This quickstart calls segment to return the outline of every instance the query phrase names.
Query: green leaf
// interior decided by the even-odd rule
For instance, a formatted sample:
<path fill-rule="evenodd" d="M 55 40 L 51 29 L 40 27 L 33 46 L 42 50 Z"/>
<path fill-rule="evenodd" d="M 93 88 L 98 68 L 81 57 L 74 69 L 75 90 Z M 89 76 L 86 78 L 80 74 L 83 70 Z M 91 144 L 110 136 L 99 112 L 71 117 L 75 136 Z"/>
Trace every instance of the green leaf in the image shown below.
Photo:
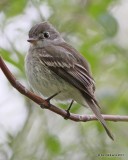
<path fill-rule="evenodd" d="M 53 154 L 56 155 L 60 152 L 61 148 L 61 145 L 59 140 L 56 136 L 52 135 L 46 135 L 46 139 L 45 140 L 47 149 Z"/>
<path fill-rule="evenodd" d="M 105 31 L 106 35 L 110 37 L 112 37 L 117 33 L 118 29 L 118 24 L 114 17 L 108 13 L 106 12 L 104 13 L 99 15 L 98 18 L 99 23 L 100 23 Z"/>
<path fill-rule="evenodd" d="M 24 9 L 27 2 L 26 0 L 12 0 L 8 1 L 2 1 L 0 2 L 1 6 L 0 4 L 0 10 L 3 10 L 7 17 L 10 17 L 15 16 L 21 13 Z"/>
<path fill-rule="evenodd" d="M 103 12 L 105 12 L 108 7 L 111 3 L 112 2 L 114 1 L 112 0 L 103 0 L 105 1 L 101 0 L 96 0 L 98 1 L 91 1 L 89 4 L 88 10 L 91 16 L 92 15 L 94 17 L 96 17 L 102 13 Z"/>
<path fill-rule="evenodd" d="M 1 48 L 0 51 L 3 58 L 5 60 L 11 64 L 17 67 L 18 69 L 17 63 L 13 60 L 12 60 L 10 56 L 11 56 L 10 51 L 6 50 Z"/>
<path fill-rule="evenodd" d="M 11 57 L 11 52 L 5 49 L 2 48 L 0 49 L 1 55 L 3 58 L 5 60 L 17 68 L 21 71 L 22 74 L 23 71 L 23 62 L 22 63 L 20 62 L 20 63 L 16 61 L 16 60 Z M 23 60 L 22 59 L 18 61 L 23 61 Z"/>

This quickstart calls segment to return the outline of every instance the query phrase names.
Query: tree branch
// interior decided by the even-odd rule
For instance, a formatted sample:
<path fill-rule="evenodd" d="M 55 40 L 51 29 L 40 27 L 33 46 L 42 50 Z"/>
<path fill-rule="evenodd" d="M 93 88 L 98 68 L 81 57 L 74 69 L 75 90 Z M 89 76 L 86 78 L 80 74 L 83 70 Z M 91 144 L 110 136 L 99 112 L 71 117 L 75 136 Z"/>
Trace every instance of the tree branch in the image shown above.
<path fill-rule="evenodd" d="M 63 117 L 66 117 L 67 113 L 66 111 L 53 105 L 48 103 L 48 102 L 32 92 L 28 90 L 20 83 L 15 79 L 17 78 L 15 78 L 7 67 L 3 60 L 1 56 L 0 57 L 0 67 L 6 77 L 15 89 L 19 91 L 19 92 L 27 97 L 36 103 L 40 106 L 42 106 L 43 105 L 45 109 L 47 109 Z M 80 115 L 71 113 L 69 119 L 75 121 L 83 121 L 83 122 L 96 120 L 98 119 L 94 116 L 96 115 Z M 128 116 L 114 115 L 102 115 L 105 120 L 110 121 L 122 121 L 127 122 L 128 120 Z"/>

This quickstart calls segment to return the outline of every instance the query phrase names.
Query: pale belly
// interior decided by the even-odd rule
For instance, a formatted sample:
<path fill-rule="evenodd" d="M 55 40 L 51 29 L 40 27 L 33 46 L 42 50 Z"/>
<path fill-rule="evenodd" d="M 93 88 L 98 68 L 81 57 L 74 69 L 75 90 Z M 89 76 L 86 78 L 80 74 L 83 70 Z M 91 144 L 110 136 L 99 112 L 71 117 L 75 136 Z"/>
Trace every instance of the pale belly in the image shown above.
<path fill-rule="evenodd" d="M 82 97 L 80 92 L 74 87 L 59 77 L 54 73 L 47 68 L 42 64 L 40 68 L 39 62 L 35 63 L 26 63 L 26 72 L 28 80 L 33 90 L 38 94 L 43 97 L 49 97 L 56 93 L 61 92 L 56 96 L 54 98 L 55 100 L 64 101 L 73 100 L 83 105 L 84 103 L 85 102 L 83 97 Z"/>

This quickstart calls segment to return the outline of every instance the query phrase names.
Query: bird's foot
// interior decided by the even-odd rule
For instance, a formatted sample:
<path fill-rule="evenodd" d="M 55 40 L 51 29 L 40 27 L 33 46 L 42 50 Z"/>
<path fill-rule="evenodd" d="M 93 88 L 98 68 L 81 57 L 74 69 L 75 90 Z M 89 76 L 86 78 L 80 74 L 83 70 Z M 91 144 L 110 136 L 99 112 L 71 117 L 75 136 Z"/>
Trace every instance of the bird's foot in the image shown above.
<path fill-rule="evenodd" d="M 65 117 L 63 118 L 65 119 L 67 119 L 65 120 L 69 119 L 70 115 L 70 110 L 74 101 L 72 100 L 67 110 L 65 110 L 67 113 Z"/>
<path fill-rule="evenodd" d="M 50 107 L 51 103 L 50 105 L 50 100 L 59 94 L 61 91 L 60 91 L 56 93 L 46 99 L 45 99 L 44 103 L 40 104 L 41 108 L 45 109 L 46 108 Z"/>

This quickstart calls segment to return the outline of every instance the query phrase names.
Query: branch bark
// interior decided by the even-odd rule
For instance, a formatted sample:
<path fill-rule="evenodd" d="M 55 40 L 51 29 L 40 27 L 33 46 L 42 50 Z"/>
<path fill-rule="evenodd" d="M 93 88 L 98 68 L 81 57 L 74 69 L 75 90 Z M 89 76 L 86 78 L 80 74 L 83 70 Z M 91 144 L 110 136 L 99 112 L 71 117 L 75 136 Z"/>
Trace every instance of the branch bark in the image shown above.
<path fill-rule="evenodd" d="M 10 71 L 4 62 L 4 61 L 0 55 L 0 67 L 6 77 L 13 87 L 17 90 L 22 94 L 24 95 L 36 103 L 41 107 L 43 105 L 45 109 L 47 109 L 63 117 L 66 117 L 67 113 L 66 111 L 62 109 L 57 107 L 54 105 L 50 104 L 45 100 L 32 92 L 25 88 L 21 83 L 16 80 L 16 79 Z M 75 114 L 71 113 L 69 118 L 67 118 L 73 121 L 80 122 L 78 121 L 83 121 L 83 122 L 96 120 L 98 119 L 94 116 L 96 115 L 83 115 Z M 122 121 L 127 122 L 128 120 L 128 116 L 114 115 L 102 115 L 105 120 L 110 121 Z"/>

